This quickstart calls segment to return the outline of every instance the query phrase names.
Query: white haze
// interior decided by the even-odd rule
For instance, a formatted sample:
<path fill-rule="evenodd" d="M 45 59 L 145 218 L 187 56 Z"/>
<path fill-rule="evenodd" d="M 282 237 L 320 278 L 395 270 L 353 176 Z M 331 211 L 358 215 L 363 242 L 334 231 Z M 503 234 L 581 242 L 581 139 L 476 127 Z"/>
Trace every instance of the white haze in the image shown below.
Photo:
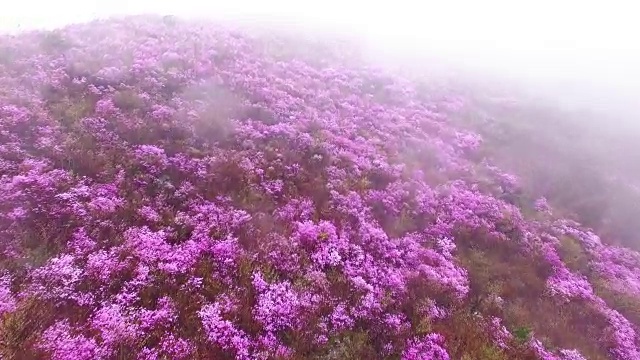
<path fill-rule="evenodd" d="M 618 119 L 633 124 L 640 123 L 640 39 L 639 6 L 633 2 L 556 0 L 522 1 L 493 0 L 471 1 L 341 1 L 329 0 L 310 3 L 306 1 L 290 1 L 230 0 L 206 2 L 201 0 L 161 1 L 104 0 L 96 1 L 59 0 L 55 1 L 24 0 L 4 3 L 0 19 L 0 32 L 14 32 L 27 29 L 56 27 L 116 15 L 151 13 L 176 15 L 180 17 L 240 21 L 247 24 L 267 24 L 294 30 L 301 29 L 346 34 L 360 38 L 372 57 L 388 64 L 421 68 L 425 62 L 436 62 L 451 69 L 462 69 L 468 74 L 480 74 L 489 79 L 504 81 L 516 80 L 538 95 L 544 95 L 566 105 L 604 111 Z"/>

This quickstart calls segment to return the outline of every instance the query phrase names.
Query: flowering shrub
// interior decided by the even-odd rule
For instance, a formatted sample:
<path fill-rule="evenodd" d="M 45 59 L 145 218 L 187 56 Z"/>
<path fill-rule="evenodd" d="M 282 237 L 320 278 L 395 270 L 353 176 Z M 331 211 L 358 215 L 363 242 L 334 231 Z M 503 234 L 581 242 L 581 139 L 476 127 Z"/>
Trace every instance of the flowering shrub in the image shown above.
<path fill-rule="evenodd" d="M 280 42 L 250 32 L 151 17 L 132 17 L 70 26 L 50 33 L 36 32 L 0 37 L 0 50 L 12 56 L 0 59 L 0 358 L 51 358 L 55 359 L 364 358 L 443 359 L 511 358 L 528 359 L 638 358 L 636 325 L 600 296 L 594 279 L 603 279 L 610 288 L 640 295 L 639 254 L 603 244 L 595 233 L 575 223 L 555 217 L 544 197 L 526 204 L 538 211 L 531 216 L 520 207 L 521 177 L 503 171 L 482 154 L 484 137 L 449 122 L 449 116 L 466 108 L 464 97 L 444 92 L 425 99 L 413 84 L 335 52 L 320 62 L 296 53 L 277 52 Z M 570 324 L 599 331 L 597 339 L 579 331 L 565 336 L 555 318 L 522 315 L 523 308 L 538 301 L 562 314 L 576 314 L 581 309 L 594 318 L 569 317 Z M 591 272 L 581 273 L 563 261 L 560 236 L 574 236 L 592 261 Z M 511 330 L 532 325 L 538 337 L 519 342 Z"/>

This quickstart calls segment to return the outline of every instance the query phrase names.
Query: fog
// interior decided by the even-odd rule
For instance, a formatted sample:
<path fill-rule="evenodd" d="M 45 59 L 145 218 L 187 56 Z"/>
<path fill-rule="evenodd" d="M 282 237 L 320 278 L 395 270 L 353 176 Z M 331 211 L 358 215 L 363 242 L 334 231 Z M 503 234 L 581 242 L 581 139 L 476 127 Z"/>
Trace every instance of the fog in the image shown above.
<path fill-rule="evenodd" d="M 636 7 L 633 2 L 603 1 L 538 1 L 526 3 L 498 0 L 472 1 L 373 2 L 357 1 L 350 2 L 333 0 L 310 3 L 298 1 L 265 1 L 253 0 L 217 1 L 211 4 L 191 0 L 175 1 L 82 1 L 61 0 L 54 2 L 26 0 L 5 5 L 0 16 L 0 32 L 11 32 L 39 28 L 50 29 L 72 23 L 118 15 L 150 13 L 175 15 L 185 18 L 206 18 L 280 27 L 295 31 L 302 29 L 358 39 L 370 59 L 399 67 L 427 68 L 428 64 L 470 76 L 481 76 L 485 81 L 515 83 L 537 95 L 542 95 L 571 107 L 597 110 L 629 123 L 636 123 L 640 112 L 636 103 L 640 88 L 640 42 L 636 38 L 640 31 L 640 22 L 635 21 Z"/>

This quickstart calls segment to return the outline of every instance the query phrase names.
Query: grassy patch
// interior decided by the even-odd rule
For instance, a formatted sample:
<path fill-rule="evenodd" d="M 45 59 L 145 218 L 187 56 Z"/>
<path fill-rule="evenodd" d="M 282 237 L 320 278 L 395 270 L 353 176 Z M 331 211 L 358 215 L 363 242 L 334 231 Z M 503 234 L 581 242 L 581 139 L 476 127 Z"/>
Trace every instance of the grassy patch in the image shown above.
<path fill-rule="evenodd" d="M 596 294 L 600 297 L 612 308 L 620 312 L 621 314 L 635 325 L 640 327 L 640 299 L 637 297 L 614 288 L 606 281 L 602 279 L 595 279 L 592 283 Z"/>
<path fill-rule="evenodd" d="M 568 236 L 560 236 L 560 245 L 558 249 L 558 253 L 565 264 L 571 270 L 579 272 L 583 274 L 587 274 L 589 270 L 590 255 L 584 250 L 579 242 L 573 238 Z"/>
<path fill-rule="evenodd" d="M 546 280 L 549 274 L 543 260 L 534 254 L 523 255 L 514 245 L 507 243 L 494 243 L 493 247 L 485 249 L 481 247 L 472 248 L 461 246 L 459 254 L 460 260 L 469 271 L 471 285 L 470 302 L 470 311 L 500 316 L 506 325 L 519 343 L 524 343 L 533 335 L 542 340 L 545 345 L 551 348 L 576 348 L 589 359 L 608 359 L 607 351 L 592 340 L 602 337 L 606 322 L 602 315 L 588 303 L 576 302 L 561 305 L 546 295 Z M 490 300 L 498 296 L 503 299 L 503 306 L 497 307 Z"/>

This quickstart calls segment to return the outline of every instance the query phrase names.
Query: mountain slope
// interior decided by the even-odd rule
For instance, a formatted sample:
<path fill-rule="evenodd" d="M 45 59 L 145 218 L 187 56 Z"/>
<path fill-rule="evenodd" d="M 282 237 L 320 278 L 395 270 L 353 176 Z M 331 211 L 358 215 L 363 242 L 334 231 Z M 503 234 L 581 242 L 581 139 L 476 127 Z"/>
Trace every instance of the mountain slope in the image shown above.
<path fill-rule="evenodd" d="M 70 26 L 53 32 L 33 32 L 0 38 L 0 267 L 0 354 L 7 358 L 99 359 L 124 358 L 356 359 L 365 358 L 440 359 L 639 359 L 636 330 L 640 320 L 639 254 L 603 243 L 595 232 L 560 216 L 541 198 L 531 198 L 526 181 L 500 169 L 487 139 L 455 120 L 474 107 L 471 100 L 442 88 L 423 93 L 416 84 L 362 63 L 347 45 L 293 40 L 204 23 L 183 22 L 175 18 L 131 17 Z"/>

